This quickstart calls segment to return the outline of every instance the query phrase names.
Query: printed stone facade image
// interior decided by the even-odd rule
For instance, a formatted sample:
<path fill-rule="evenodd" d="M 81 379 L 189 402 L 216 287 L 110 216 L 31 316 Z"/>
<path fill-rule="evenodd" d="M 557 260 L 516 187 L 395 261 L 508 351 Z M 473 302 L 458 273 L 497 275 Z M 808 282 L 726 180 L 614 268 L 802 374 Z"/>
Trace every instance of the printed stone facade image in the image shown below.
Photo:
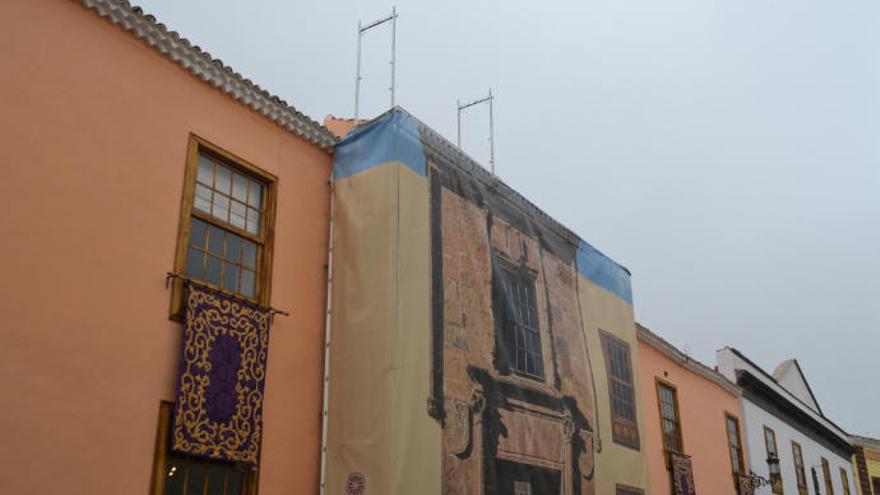
<path fill-rule="evenodd" d="M 435 340 L 435 358 L 442 366 L 432 379 L 442 387 L 442 407 L 431 411 L 443 423 L 442 490 L 444 494 L 586 495 L 594 493 L 595 406 L 593 381 L 576 291 L 575 248 L 549 250 L 530 226 L 534 220 L 493 210 L 473 192 L 469 199 L 456 190 L 455 180 L 436 169 L 432 171 L 432 209 L 440 236 L 431 240 L 435 280 L 442 280 L 442 299 L 435 294 L 435 311 L 442 312 L 442 326 Z"/>

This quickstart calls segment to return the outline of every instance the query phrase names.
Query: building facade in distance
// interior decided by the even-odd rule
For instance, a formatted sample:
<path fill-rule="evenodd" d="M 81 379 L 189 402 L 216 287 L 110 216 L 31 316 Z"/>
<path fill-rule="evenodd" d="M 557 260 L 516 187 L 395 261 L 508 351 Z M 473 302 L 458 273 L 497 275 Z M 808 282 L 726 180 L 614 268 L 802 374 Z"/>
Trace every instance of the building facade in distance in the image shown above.
<path fill-rule="evenodd" d="M 645 435 L 649 464 L 652 495 L 674 495 L 672 456 L 687 456 L 691 462 L 694 487 L 697 494 L 736 495 L 738 485 L 738 475 L 746 473 L 748 462 L 742 436 L 739 399 L 740 388 L 714 370 L 691 358 L 644 326 L 637 324 L 638 329 L 642 403 L 645 408 Z"/>
<path fill-rule="evenodd" d="M 750 470 L 771 481 L 771 485 L 757 489 L 757 493 L 812 495 L 854 495 L 857 490 L 851 461 L 853 453 L 852 445 L 847 434 L 823 414 L 796 360 L 783 361 L 770 375 L 735 349 L 726 347 L 716 352 L 718 371 L 742 388 L 741 406 L 743 426 Z"/>
<path fill-rule="evenodd" d="M 855 435 L 851 435 L 850 438 L 854 447 L 853 463 L 856 470 L 856 474 L 858 481 L 858 485 L 861 495 L 880 495 L 880 439 L 873 438 Z"/>

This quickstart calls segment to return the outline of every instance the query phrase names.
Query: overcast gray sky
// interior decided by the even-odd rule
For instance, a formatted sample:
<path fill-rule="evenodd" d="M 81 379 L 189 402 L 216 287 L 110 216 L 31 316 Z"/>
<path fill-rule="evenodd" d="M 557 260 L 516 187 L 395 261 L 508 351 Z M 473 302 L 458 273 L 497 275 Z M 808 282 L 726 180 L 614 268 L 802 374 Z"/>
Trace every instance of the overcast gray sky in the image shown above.
<path fill-rule="evenodd" d="M 705 363 L 714 365 L 714 350 L 730 344 L 770 371 L 783 359 L 797 357 L 827 416 L 852 433 L 880 436 L 880 154 L 880 3 L 875 0 L 667 0 L 583 0 L 536 2 L 446 0 L 429 2 L 399 0 L 397 102 L 450 139 L 455 138 L 455 101 L 482 96 L 491 85 L 496 95 L 496 159 L 498 175 L 552 215 L 631 270 L 637 319 Z M 133 0 L 168 26 L 319 121 L 328 114 L 352 116 L 357 22 L 387 16 L 394 0 L 332 1 Z M 376 28 L 365 37 L 361 116 L 374 116 L 388 107 L 389 30 Z M 477 106 L 464 117 L 464 149 L 488 164 L 487 111 Z"/>

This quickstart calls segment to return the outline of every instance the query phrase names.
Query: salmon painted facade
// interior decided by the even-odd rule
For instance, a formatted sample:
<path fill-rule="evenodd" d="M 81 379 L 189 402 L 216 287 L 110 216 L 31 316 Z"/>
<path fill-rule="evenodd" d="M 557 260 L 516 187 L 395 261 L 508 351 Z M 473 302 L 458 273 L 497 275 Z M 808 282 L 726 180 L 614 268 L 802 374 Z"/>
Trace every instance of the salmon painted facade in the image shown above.
<path fill-rule="evenodd" d="M 4 150 L 0 256 L 7 261 L 3 277 L 0 378 L 6 399 L 0 413 L 1 494 L 164 493 L 255 493 L 269 494 L 318 493 L 327 250 L 333 134 L 236 73 L 123 0 L 31 0 L 0 3 L 4 69 L 0 75 L 0 146 Z M 179 393 L 185 306 L 183 276 L 244 300 L 247 312 L 271 306 L 291 313 L 272 317 L 266 369 L 257 365 L 253 401 L 240 416 L 248 416 L 262 432 L 231 451 L 251 464 L 189 460 L 171 453 L 172 406 Z M 208 416 L 242 406 L 208 390 L 205 397 L 219 405 Z M 248 342 L 220 337 L 227 349 L 250 349 Z M 213 383 L 223 382 L 215 366 Z"/>
<path fill-rule="evenodd" d="M 742 433 L 735 426 L 740 423 L 739 388 L 714 370 L 693 359 L 644 326 L 636 324 L 638 329 L 642 402 L 645 406 L 645 432 L 648 454 L 652 495 L 676 495 L 671 455 L 685 455 L 691 462 L 694 491 L 699 494 L 737 495 L 738 475 L 745 474 L 746 462 Z"/>

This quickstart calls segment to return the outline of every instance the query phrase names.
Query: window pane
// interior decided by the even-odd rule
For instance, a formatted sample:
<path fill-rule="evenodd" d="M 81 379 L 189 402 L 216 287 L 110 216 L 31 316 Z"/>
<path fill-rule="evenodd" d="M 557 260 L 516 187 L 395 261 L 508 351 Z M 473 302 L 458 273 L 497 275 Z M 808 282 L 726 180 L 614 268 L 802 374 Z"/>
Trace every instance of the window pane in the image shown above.
<path fill-rule="evenodd" d="M 233 174 L 233 178 L 232 197 L 243 202 L 247 201 L 248 180 L 243 176 L 239 174 Z"/>
<path fill-rule="evenodd" d="M 233 291 L 237 291 L 238 283 L 239 268 L 235 265 L 224 263 L 223 272 L 223 283 L 222 288 L 228 290 Z"/>
<path fill-rule="evenodd" d="M 207 481 L 208 485 L 206 495 L 224 495 L 224 484 L 225 472 L 231 468 L 221 467 L 211 467 L 208 471 Z"/>
<path fill-rule="evenodd" d="M 197 180 L 211 187 L 213 183 L 214 163 L 209 160 L 208 158 L 203 155 L 199 155 L 199 162 Z"/>
<path fill-rule="evenodd" d="M 241 229 L 245 229 L 245 224 L 246 206 L 242 203 L 233 199 L 231 203 L 230 218 L 230 223 L 234 226 Z"/>
<path fill-rule="evenodd" d="M 228 221 L 229 207 L 229 198 L 220 194 L 215 193 L 213 197 L 213 204 L 212 215 L 224 221 L 224 222 Z"/>
<path fill-rule="evenodd" d="M 195 246 L 204 247 L 206 243 L 206 238 L 207 224 L 195 217 L 191 217 L 190 234 L 190 244 Z"/>
<path fill-rule="evenodd" d="M 184 464 L 176 461 L 177 460 L 171 460 L 166 464 L 165 477 L 165 495 L 183 495 L 184 472 L 186 468 Z"/>
<path fill-rule="evenodd" d="M 221 266 L 221 262 L 219 258 L 212 256 L 208 255 L 206 262 L 206 270 L 204 280 L 211 284 L 216 285 L 220 285 Z"/>
<path fill-rule="evenodd" d="M 227 474 L 227 486 L 226 495 L 240 495 L 242 490 L 242 478 L 240 470 L 235 470 Z"/>
<path fill-rule="evenodd" d="M 211 205 L 211 190 L 201 184 L 197 184 L 195 190 L 194 205 L 193 205 L 195 209 L 209 213 Z"/>
<path fill-rule="evenodd" d="M 221 166 L 217 166 L 215 170 L 215 178 L 214 189 L 227 195 L 227 196 L 231 194 L 231 179 L 232 173 L 228 168 Z"/>
<path fill-rule="evenodd" d="M 263 187 L 258 183 L 254 181 L 249 181 L 249 187 L 248 204 L 253 207 L 262 209 L 262 197 Z"/>
<path fill-rule="evenodd" d="M 203 465 L 192 463 L 189 467 L 189 473 L 187 481 L 186 492 L 187 494 L 199 494 L 203 493 L 203 490 L 205 478 L 205 469 Z"/>
<path fill-rule="evenodd" d="M 255 276 L 255 272 L 249 270 L 243 269 L 241 272 L 241 276 L 240 287 L 239 292 L 243 295 L 247 297 L 254 297 Z"/>
<path fill-rule="evenodd" d="M 237 262 L 240 262 L 241 258 L 242 243 L 243 239 L 239 236 L 231 233 L 227 233 L 226 238 L 226 246 L 225 257 L 229 260 Z"/>
<path fill-rule="evenodd" d="M 252 242 L 247 240 L 243 240 L 243 265 L 248 268 L 255 269 L 256 265 L 257 245 Z"/>
<path fill-rule="evenodd" d="M 255 234 L 260 234 L 260 222 L 261 216 L 260 212 L 251 208 L 247 208 L 247 212 L 246 231 Z"/>
<path fill-rule="evenodd" d="M 186 275 L 199 279 L 204 279 L 204 272 L 203 265 L 204 257 L 203 253 L 191 247 L 188 250 L 186 266 Z"/>
<path fill-rule="evenodd" d="M 223 256 L 224 252 L 224 239 L 225 235 L 223 230 L 211 225 L 208 240 L 208 251 L 219 256 Z"/>

